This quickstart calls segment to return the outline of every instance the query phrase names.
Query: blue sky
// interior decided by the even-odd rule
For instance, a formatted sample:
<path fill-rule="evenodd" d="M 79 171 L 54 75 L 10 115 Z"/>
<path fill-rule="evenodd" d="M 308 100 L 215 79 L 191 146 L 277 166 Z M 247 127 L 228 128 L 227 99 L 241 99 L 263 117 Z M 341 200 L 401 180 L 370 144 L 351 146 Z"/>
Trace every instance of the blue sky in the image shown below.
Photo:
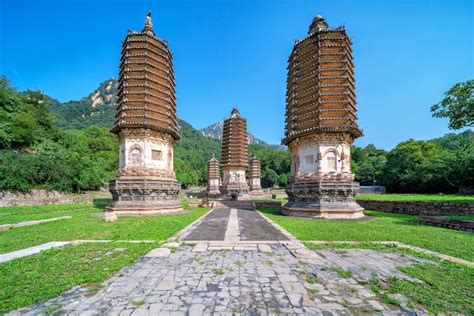
<path fill-rule="evenodd" d="M 313 17 L 321 13 L 331 26 L 344 25 L 352 39 L 356 76 L 359 124 L 366 134 L 355 143 L 361 145 L 373 144 L 386 149 L 392 148 L 399 142 L 410 138 L 425 139 L 437 137 L 449 132 L 446 120 L 432 118 L 429 109 L 431 105 L 441 100 L 443 92 L 455 83 L 474 78 L 474 49 L 473 0 L 422 1 L 297 1 L 121 1 L 0 0 L 0 74 L 6 75 L 19 90 L 36 88 L 61 101 L 81 98 L 91 92 L 101 82 L 111 77 L 117 77 L 121 43 L 128 29 L 141 30 L 147 10 L 153 11 L 154 29 L 158 36 L 167 40 L 174 55 L 178 108 L 178 115 L 199 129 L 228 116 L 234 104 L 248 120 L 249 130 L 258 137 L 270 143 L 278 143 L 284 134 L 284 119 L 287 59 L 295 40 L 304 37 Z"/>

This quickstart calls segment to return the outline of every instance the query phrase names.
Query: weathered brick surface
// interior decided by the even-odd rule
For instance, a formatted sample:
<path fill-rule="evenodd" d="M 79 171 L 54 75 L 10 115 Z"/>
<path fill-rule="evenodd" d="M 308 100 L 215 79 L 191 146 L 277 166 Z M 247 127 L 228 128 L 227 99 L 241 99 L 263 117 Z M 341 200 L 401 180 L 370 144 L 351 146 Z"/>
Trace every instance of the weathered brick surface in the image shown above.
<path fill-rule="evenodd" d="M 427 216 L 465 215 L 474 214 L 474 203 L 459 203 L 437 202 L 423 202 L 401 201 L 379 201 L 357 200 L 358 204 L 368 210 L 373 210 L 396 213 Z"/>

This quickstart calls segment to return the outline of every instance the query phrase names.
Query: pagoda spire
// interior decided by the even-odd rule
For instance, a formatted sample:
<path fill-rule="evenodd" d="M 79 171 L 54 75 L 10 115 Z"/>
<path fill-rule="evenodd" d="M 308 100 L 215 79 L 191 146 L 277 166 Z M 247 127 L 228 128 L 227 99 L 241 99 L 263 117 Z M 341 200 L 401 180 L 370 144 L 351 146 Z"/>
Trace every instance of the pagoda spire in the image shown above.
<path fill-rule="evenodd" d="M 319 14 L 317 15 L 316 15 L 311 24 L 309 28 L 308 34 L 311 35 L 318 32 L 322 31 L 326 31 L 328 29 L 328 25 L 325 19 Z"/>
<path fill-rule="evenodd" d="M 155 34 L 153 30 L 153 27 L 151 15 L 152 15 L 151 11 L 149 11 L 146 17 L 144 27 L 142 31 L 142 32 L 147 33 L 154 36 Z"/>

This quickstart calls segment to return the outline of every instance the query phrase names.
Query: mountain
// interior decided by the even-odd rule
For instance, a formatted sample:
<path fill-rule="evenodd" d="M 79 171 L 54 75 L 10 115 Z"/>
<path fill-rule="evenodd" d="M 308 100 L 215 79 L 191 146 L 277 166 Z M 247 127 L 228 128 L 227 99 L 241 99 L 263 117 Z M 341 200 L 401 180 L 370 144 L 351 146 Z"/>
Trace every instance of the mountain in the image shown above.
<path fill-rule="evenodd" d="M 49 108 L 57 117 L 56 125 L 63 129 L 79 129 L 94 125 L 110 128 L 113 124 L 114 120 L 116 96 L 117 92 L 118 82 L 112 78 L 100 83 L 99 87 L 87 96 L 77 101 L 71 101 L 64 103 L 56 102 L 50 102 Z"/>
<path fill-rule="evenodd" d="M 116 96 L 118 85 L 118 81 L 113 78 L 101 82 L 99 87 L 92 92 L 87 96 L 79 100 L 62 103 L 54 99 L 50 99 L 49 104 L 49 109 L 56 115 L 57 119 L 56 125 L 60 128 L 65 129 L 79 129 L 94 125 L 110 128 L 113 124 L 114 120 Z M 221 121 L 199 130 L 199 133 L 209 139 L 214 140 L 221 141 L 223 129 L 223 121 Z M 270 147 L 276 150 L 285 150 L 286 146 L 276 145 L 270 145 L 249 133 L 249 144 L 256 144 Z M 188 123 L 180 120 L 180 127 Z"/>
<path fill-rule="evenodd" d="M 223 126 L 224 122 L 222 121 L 218 121 L 220 122 L 215 123 L 204 128 L 199 130 L 202 134 L 208 138 L 213 139 L 220 141 L 221 141 L 223 132 Z M 249 144 L 253 144 L 268 145 L 267 143 L 257 138 L 253 135 L 250 133 L 248 134 L 249 138 Z"/>

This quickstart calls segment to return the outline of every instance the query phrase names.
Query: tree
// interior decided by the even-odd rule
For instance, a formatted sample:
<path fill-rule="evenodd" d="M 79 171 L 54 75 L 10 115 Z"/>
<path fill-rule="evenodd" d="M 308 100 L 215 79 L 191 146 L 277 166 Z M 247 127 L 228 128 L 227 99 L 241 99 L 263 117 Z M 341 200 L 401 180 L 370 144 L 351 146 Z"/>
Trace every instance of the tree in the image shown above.
<path fill-rule="evenodd" d="M 27 91 L 23 93 L 19 93 L 12 87 L 6 78 L 0 76 L 0 148 L 23 149 L 34 145 L 44 139 L 57 139 L 58 131 L 54 126 L 54 117 L 50 112 L 47 105 L 47 99 L 40 91 Z"/>
<path fill-rule="evenodd" d="M 277 179 L 277 183 L 279 187 L 285 187 L 288 183 L 289 179 L 288 174 L 284 173 L 282 174 L 280 174 Z"/>
<path fill-rule="evenodd" d="M 274 187 L 278 179 L 278 175 L 273 169 L 267 168 L 263 170 L 262 174 L 261 183 L 262 187 L 266 188 L 270 188 Z"/>
<path fill-rule="evenodd" d="M 382 180 L 390 192 L 432 193 L 453 191 L 446 180 L 445 176 L 447 168 L 447 162 L 448 152 L 432 141 L 420 141 L 410 140 L 399 144 L 387 154 L 387 161 L 384 167 Z"/>
<path fill-rule="evenodd" d="M 376 182 L 380 184 L 382 177 L 383 172 L 386 161 L 386 152 L 381 149 L 377 149 L 374 145 L 370 144 L 363 148 L 358 147 L 354 146 L 352 149 L 352 165 L 351 163 L 352 171 L 354 172 L 356 181 L 357 181 L 363 184 L 369 184 L 371 185 Z"/>
<path fill-rule="evenodd" d="M 445 93 L 445 98 L 440 102 L 432 106 L 431 109 L 434 117 L 441 118 L 449 118 L 449 128 L 456 130 L 465 127 L 470 127 L 474 126 L 474 80 L 468 80 L 468 81 L 456 84 Z"/>

